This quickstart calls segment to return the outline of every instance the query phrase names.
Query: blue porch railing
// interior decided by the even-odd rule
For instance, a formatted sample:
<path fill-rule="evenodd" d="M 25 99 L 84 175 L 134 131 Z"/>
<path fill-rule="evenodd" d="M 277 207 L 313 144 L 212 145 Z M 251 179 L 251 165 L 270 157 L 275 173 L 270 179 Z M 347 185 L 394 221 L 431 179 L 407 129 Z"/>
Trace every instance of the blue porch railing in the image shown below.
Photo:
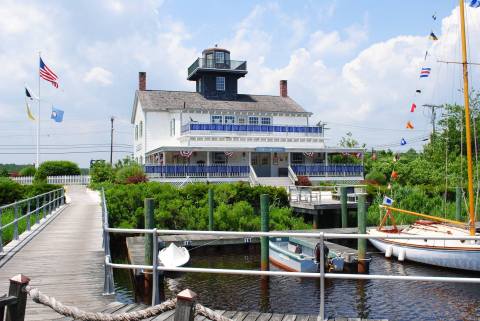
<path fill-rule="evenodd" d="M 354 176 L 363 176 L 363 171 L 364 169 L 362 165 L 352 164 L 341 164 L 323 165 L 290 165 L 296 175 L 303 176 L 309 176 L 316 177 L 314 176 L 326 177 L 330 177 L 345 176 L 349 177 Z"/>
<path fill-rule="evenodd" d="M 249 165 L 145 165 L 145 173 L 152 176 L 167 177 L 187 177 L 185 176 L 194 177 L 249 177 Z"/>
<path fill-rule="evenodd" d="M 322 135 L 322 127 L 314 126 L 300 126 L 278 125 L 262 125 L 240 124 L 225 124 L 203 123 L 189 123 L 182 126 L 182 133 L 193 131 L 200 131 L 245 132 L 273 133 L 301 133 L 309 135 L 320 136 Z"/>

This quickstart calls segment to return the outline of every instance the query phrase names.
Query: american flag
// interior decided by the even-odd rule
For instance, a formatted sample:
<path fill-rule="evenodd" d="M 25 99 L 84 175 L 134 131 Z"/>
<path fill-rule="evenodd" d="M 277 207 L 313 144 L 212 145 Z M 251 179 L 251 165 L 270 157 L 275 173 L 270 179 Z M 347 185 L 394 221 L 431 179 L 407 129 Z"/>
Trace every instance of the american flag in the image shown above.
<path fill-rule="evenodd" d="M 40 66 L 39 73 L 41 78 L 47 81 L 51 82 L 52 85 L 56 88 L 58 88 L 58 78 L 56 74 L 46 65 L 44 63 L 41 57 L 40 58 Z"/>

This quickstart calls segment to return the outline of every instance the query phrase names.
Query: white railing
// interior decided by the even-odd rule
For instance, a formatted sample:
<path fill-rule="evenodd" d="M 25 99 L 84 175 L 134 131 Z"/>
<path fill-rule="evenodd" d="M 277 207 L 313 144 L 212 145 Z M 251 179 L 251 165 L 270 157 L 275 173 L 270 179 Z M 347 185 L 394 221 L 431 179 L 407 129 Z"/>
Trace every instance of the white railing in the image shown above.
<path fill-rule="evenodd" d="M 252 165 L 249 165 L 249 181 L 251 186 L 256 186 L 260 183 L 258 183 L 258 178 Z"/>
<path fill-rule="evenodd" d="M 91 179 L 90 175 L 66 175 L 62 176 L 47 176 L 47 183 L 51 184 L 66 185 L 86 185 L 90 184 L 90 179 Z M 11 177 L 12 180 L 17 182 L 21 184 L 28 185 L 33 183 L 34 177 L 32 176 L 24 177 Z"/>
<path fill-rule="evenodd" d="M 298 180 L 298 178 L 294 171 L 293 170 L 289 164 L 288 169 L 288 176 L 292 183 L 293 184 L 295 185 Z"/>
<path fill-rule="evenodd" d="M 340 201 L 340 187 L 344 186 L 345 187 L 353 188 L 353 193 L 347 193 L 347 202 L 357 202 L 357 195 L 366 193 L 366 185 L 336 185 L 334 186 L 289 186 L 287 191 L 289 196 L 289 201 L 292 203 L 303 203 L 318 204 L 327 203 L 333 201 Z"/>
<path fill-rule="evenodd" d="M 273 276 L 303 277 L 320 279 L 320 319 L 325 321 L 325 279 L 377 280 L 412 281 L 442 282 L 455 283 L 471 283 L 480 284 L 480 277 L 445 277 L 389 275 L 375 274 L 344 274 L 325 272 L 324 241 L 330 239 L 367 239 L 392 239 L 425 240 L 424 236 L 388 234 L 383 236 L 364 234 L 350 234 L 315 232 L 249 232 L 215 231 L 175 230 L 139 229 L 110 228 L 108 222 L 108 210 L 106 204 L 105 194 L 102 188 L 101 196 L 105 262 L 104 294 L 114 294 L 113 268 L 122 269 L 140 269 L 152 271 L 152 305 L 158 304 L 159 292 L 158 284 L 159 272 L 165 271 L 178 272 L 209 273 L 239 275 Z M 158 265 L 158 235 L 212 235 L 221 238 L 225 236 L 248 237 L 301 237 L 317 239 L 319 244 L 320 252 L 319 273 L 248 270 L 182 267 L 167 267 Z M 116 264 L 111 261 L 109 233 L 153 235 L 152 256 L 153 265 Z M 480 244 L 480 236 L 428 236 L 432 240 L 469 240 Z"/>

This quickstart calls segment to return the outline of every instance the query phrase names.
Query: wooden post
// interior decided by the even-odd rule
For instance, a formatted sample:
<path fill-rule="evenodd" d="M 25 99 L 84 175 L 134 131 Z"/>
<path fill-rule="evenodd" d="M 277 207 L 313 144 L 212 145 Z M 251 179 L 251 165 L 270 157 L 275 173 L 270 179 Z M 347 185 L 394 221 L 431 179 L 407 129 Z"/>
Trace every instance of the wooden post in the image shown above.
<path fill-rule="evenodd" d="M 347 188 L 346 186 L 342 186 L 341 185 L 340 190 L 341 212 L 341 226 L 342 228 L 346 228 L 348 225 L 347 220 L 348 222 L 348 216 L 347 197 Z"/>
<path fill-rule="evenodd" d="M 321 222 L 320 216 L 323 215 L 323 210 L 317 210 L 317 211 L 316 215 L 313 215 L 313 229 L 319 229 L 320 227 L 320 220 Z"/>
<path fill-rule="evenodd" d="M 269 195 L 265 194 L 260 195 L 261 218 L 261 232 L 269 232 Z M 261 236 L 261 271 L 269 271 L 269 237 L 265 236 Z"/>
<path fill-rule="evenodd" d="M 357 199 L 358 205 L 357 203 L 357 208 L 358 212 L 357 212 L 358 234 L 366 234 L 366 217 L 365 198 L 365 194 L 361 193 L 363 194 L 358 194 Z M 365 265 L 366 261 L 365 262 L 366 254 L 366 239 L 358 239 L 358 273 L 367 273 L 367 266 Z"/>
<path fill-rule="evenodd" d="M 17 297 L 17 303 L 9 306 L 7 308 L 6 321 L 23 321 L 25 317 L 25 313 L 27 297 L 27 293 L 24 291 L 25 287 L 29 284 L 30 279 L 22 274 L 18 274 L 10 279 L 9 291 L 8 295 Z"/>
<path fill-rule="evenodd" d="M 174 317 L 174 321 L 193 321 L 195 317 L 195 306 L 197 298 L 197 294 L 189 289 L 186 289 L 177 294 L 177 300 Z"/>
<path fill-rule="evenodd" d="M 462 204 L 462 191 L 461 187 L 456 187 L 456 213 L 455 218 L 458 222 L 459 221 L 461 220 Z"/>
<path fill-rule="evenodd" d="M 208 201 L 209 219 L 209 230 L 212 231 L 213 231 L 214 227 L 214 193 L 212 188 L 211 187 L 208 191 Z"/>
<path fill-rule="evenodd" d="M 145 229 L 154 229 L 154 200 L 151 198 L 146 198 L 144 201 L 144 211 Z M 144 259 L 145 265 L 153 265 L 153 235 L 146 233 L 144 237 Z M 144 271 L 144 301 L 150 304 L 149 299 L 152 292 L 152 273 L 149 271 Z"/>

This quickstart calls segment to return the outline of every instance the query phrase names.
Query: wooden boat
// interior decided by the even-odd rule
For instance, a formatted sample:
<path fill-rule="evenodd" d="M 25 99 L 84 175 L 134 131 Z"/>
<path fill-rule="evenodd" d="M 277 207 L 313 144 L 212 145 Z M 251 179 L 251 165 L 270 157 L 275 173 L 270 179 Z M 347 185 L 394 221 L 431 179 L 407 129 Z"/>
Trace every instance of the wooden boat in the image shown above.
<path fill-rule="evenodd" d="M 450 220 L 393 207 L 390 201 L 381 206 L 386 211 L 379 228 L 367 230 L 368 234 L 376 236 L 386 236 L 382 239 L 371 239 L 370 242 L 378 249 L 385 253 L 386 257 L 396 256 L 400 261 L 409 260 L 443 267 L 475 271 L 480 271 L 480 241 L 474 240 L 433 240 L 428 238 L 434 236 L 480 236 L 476 233 L 475 222 L 475 214 L 472 161 L 472 145 L 471 141 L 469 97 L 468 70 L 465 23 L 465 8 L 464 0 L 459 0 L 462 49 L 462 61 L 464 86 L 463 90 L 464 98 L 467 157 L 469 219 L 468 223 Z M 404 229 L 399 230 L 395 225 L 393 211 L 423 218 L 414 224 Z M 388 235 L 415 236 L 424 236 L 424 240 L 402 239 L 389 239 Z M 391 219 L 394 225 L 393 229 L 387 229 L 383 227 L 388 217 Z"/>
<path fill-rule="evenodd" d="M 185 265 L 189 261 L 190 257 L 188 250 L 184 247 L 177 247 L 173 242 L 169 246 L 159 251 L 158 257 L 159 261 L 163 266 L 168 267 L 179 267 Z"/>
<path fill-rule="evenodd" d="M 306 243 L 299 239 L 292 237 L 277 237 L 269 239 L 269 259 L 271 263 L 284 270 L 295 272 L 319 272 L 319 267 L 320 255 L 318 247 L 312 247 L 311 244 Z M 342 272 L 344 267 L 344 259 L 334 253 L 329 251 L 328 247 L 325 247 L 326 265 L 331 271 Z"/>

